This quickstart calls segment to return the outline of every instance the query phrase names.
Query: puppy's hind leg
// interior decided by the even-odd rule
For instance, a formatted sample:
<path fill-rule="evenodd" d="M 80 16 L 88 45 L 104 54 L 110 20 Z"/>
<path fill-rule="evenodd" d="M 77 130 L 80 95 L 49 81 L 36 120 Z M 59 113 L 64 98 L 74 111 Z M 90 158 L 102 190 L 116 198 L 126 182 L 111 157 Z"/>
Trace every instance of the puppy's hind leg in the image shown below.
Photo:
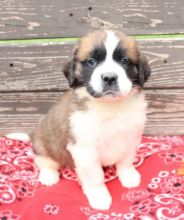
<path fill-rule="evenodd" d="M 55 161 L 49 157 L 40 156 L 36 155 L 35 158 L 35 162 L 37 166 L 38 166 L 40 170 L 39 177 L 39 182 L 44 185 L 49 186 L 51 186 L 59 182 L 60 178 L 60 174 L 59 174 L 58 170 L 60 167 L 60 165 Z"/>

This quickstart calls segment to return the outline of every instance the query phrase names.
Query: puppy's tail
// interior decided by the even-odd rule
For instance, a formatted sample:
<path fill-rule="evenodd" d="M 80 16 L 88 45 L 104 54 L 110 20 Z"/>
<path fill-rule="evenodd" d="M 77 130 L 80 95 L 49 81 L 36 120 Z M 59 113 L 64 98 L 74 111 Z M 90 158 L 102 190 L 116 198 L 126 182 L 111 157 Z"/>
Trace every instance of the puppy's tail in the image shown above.
<path fill-rule="evenodd" d="M 5 136 L 8 138 L 9 138 L 17 140 L 29 142 L 31 139 L 31 138 L 27 133 L 23 133 L 13 132 L 14 133 L 10 133 Z"/>

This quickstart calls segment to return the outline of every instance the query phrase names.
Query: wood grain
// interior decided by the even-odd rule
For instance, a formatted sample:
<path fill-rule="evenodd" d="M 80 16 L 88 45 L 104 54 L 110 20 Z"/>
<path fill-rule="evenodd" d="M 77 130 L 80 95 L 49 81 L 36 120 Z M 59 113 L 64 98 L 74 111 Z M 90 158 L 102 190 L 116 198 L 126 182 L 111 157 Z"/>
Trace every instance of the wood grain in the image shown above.
<path fill-rule="evenodd" d="M 147 90 L 146 92 L 146 96 L 148 103 L 148 111 L 147 115 L 148 119 L 146 128 L 146 132 L 147 134 L 170 135 L 175 135 L 184 134 L 184 90 L 176 90 L 172 89 L 166 90 L 162 89 L 164 90 Z"/>
<path fill-rule="evenodd" d="M 45 115 L 50 107 L 58 100 L 62 93 L 60 92 L 48 92 L 46 93 L 16 93 L 0 94 L 0 135 L 3 135 L 9 132 L 17 131 L 21 131 L 25 132 L 32 133 L 39 122 L 43 115 Z M 148 119 L 145 134 L 158 135 L 175 135 L 184 134 L 184 90 L 147 90 L 146 93 L 146 97 L 148 101 L 149 105 L 148 110 Z"/>
<path fill-rule="evenodd" d="M 115 1 L 112 0 L 108 1 L 86 0 L 87 1 L 73 0 L 64 1 L 58 0 L 7 0 L 5 1 L 0 1 L 0 25 L 1 29 L 0 34 L 0 39 L 11 39 L 34 38 L 59 37 L 65 37 L 80 36 L 89 31 L 98 28 L 103 28 L 120 29 L 129 34 L 177 33 L 184 33 L 184 0 L 165 0 L 161 1 L 157 0 L 135 0 L 127 1 L 123 0 Z"/>
<path fill-rule="evenodd" d="M 2 46 L 0 49 L 0 64 L 1 68 L 0 75 L 1 80 L 0 83 L 0 91 L 24 91 L 47 90 L 52 90 L 65 89 L 68 87 L 65 79 L 62 73 L 62 69 L 63 63 L 71 52 L 72 48 L 71 46 L 59 45 L 52 45 L 32 46 L 27 45 L 23 46 L 13 46 L 7 47 Z"/>
<path fill-rule="evenodd" d="M 30 45 L 25 46 L 0 46 L 0 53 L 0 92 L 21 91 L 58 91 L 68 89 L 68 84 L 62 73 L 63 64 L 72 53 L 73 45 Z M 162 40 L 158 41 L 150 40 L 139 41 L 141 51 L 148 57 L 152 70 L 152 74 L 150 79 L 145 88 L 184 88 L 184 73 L 183 75 L 184 63 L 183 55 L 184 53 L 184 40 Z"/>

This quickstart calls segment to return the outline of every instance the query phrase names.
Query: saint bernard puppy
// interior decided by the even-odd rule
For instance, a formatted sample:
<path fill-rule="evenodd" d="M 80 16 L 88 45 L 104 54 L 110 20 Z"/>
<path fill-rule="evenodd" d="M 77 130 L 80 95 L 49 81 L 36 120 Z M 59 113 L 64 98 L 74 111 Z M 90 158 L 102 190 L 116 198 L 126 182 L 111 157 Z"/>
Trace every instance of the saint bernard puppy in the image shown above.
<path fill-rule="evenodd" d="M 88 34 L 80 39 L 73 52 L 73 54 L 64 67 L 63 71 L 68 81 L 71 88 L 63 95 L 58 103 L 53 107 L 42 121 L 35 132 L 34 141 L 35 162 L 40 169 L 39 180 L 43 185 L 51 186 L 59 182 L 60 178 L 59 169 L 62 167 L 67 167 L 74 168 L 76 172 L 83 191 L 92 207 L 96 209 L 105 210 L 109 209 L 112 199 L 110 194 L 104 182 L 104 176 L 103 167 L 116 165 L 117 175 L 123 187 L 135 187 L 139 185 L 141 180 L 139 172 L 134 168 L 133 163 L 137 147 L 139 146 L 145 123 L 146 117 L 146 103 L 142 89 L 143 85 L 147 80 L 150 74 L 150 69 L 146 59 L 139 51 L 135 40 L 118 31 L 104 30 L 100 30 Z"/>

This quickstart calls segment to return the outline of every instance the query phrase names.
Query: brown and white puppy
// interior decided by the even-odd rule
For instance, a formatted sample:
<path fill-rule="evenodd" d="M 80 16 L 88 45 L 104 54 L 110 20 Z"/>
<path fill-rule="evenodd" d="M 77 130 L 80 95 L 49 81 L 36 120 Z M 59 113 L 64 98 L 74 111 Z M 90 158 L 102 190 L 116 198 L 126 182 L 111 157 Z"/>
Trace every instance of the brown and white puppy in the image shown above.
<path fill-rule="evenodd" d="M 140 175 L 133 165 L 134 157 L 142 135 L 145 123 L 146 115 L 146 104 L 142 89 L 143 85 L 150 75 L 150 69 L 144 56 L 139 51 L 135 40 L 118 31 L 95 31 L 81 38 L 75 48 L 73 55 L 64 68 L 64 73 L 68 80 L 71 89 L 64 94 L 59 101 L 49 112 L 39 126 L 35 134 L 34 141 L 35 161 L 40 169 L 39 179 L 42 184 L 50 186 L 59 182 L 59 174 L 58 170 L 62 167 L 74 167 L 83 190 L 91 206 L 96 209 L 107 210 L 111 204 L 111 197 L 104 182 L 104 175 L 102 167 L 115 165 L 117 170 L 117 175 L 123 187 L 134 187 L 140 184 Z"/>

